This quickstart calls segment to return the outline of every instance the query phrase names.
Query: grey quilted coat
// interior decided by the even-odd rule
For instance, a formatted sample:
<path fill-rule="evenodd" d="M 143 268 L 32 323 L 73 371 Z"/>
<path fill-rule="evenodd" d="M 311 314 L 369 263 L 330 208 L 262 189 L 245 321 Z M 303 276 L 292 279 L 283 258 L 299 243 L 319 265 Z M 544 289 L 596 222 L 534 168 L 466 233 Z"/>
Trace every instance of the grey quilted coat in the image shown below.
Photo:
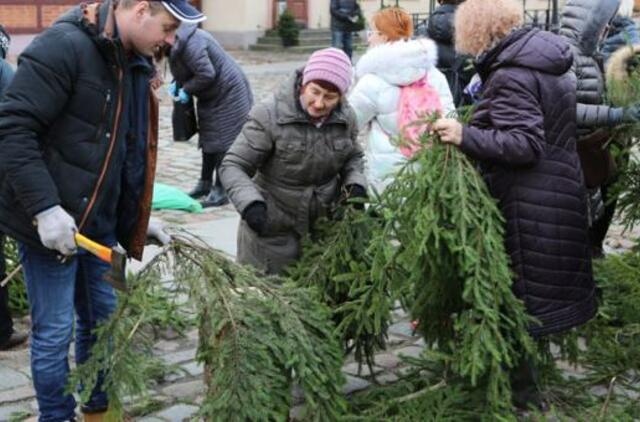
<path fill-rule="evenodd" d="M 197 110 L 199 129 L 199 144 L 205 153 L 216 153 L 225 152 L 231 145 L 239 133 L 246 120 L 253 103 L 253 98 L 250 87 L 245 75 L 238 65 L 209 33 L 192 24 L 182 24 L 177 32 L 176 42 L 172 49 L 170 57 L 170 65 L 173 76 L 182 86 L 185 91 L 197 99 Z"/>
<path fill-rule="evenodd" d="M 252 265 L 267 273 L 273 274 L 278 273 L 288 264 L 297 259 L 300 253 L 300 241 L 317 218 L 327 214 L 339 198 L 343 186 L 354 184 L 366 187 L 366 180 L 363 171 L 363 152 L 357 141 L 357 126 L 355 114 L 345 101 L 335 110 L 319 128 L 313 124 L 299 102 L 301 71 L 297 71 L 272 98 L 254 107 L 241 133 L 227 153 L 221 165 L 220 174 L 232 202 L 241 215 L 252 202 L 261 201 L 267 204 L 267 231 L 260 237 L 243 221 L 239 225 L 237 262 Z"/>
<path fill-rule="evenodd" d="M 574 57 L 574 61 L 572 69 L 576 74 L 577 82 L 577 123 L 579 136 L 587 134 L 598 128 L 612 126 L 614 123 L 612 119 L 613 108 L 603 104 L 605 91 L 604 76 L 602 66 L 597 57 L 598 44 L 605 28 L 616 14 L 620 0 L 568 0 L 563 10 L 560 33 L 570 43 Z"/>

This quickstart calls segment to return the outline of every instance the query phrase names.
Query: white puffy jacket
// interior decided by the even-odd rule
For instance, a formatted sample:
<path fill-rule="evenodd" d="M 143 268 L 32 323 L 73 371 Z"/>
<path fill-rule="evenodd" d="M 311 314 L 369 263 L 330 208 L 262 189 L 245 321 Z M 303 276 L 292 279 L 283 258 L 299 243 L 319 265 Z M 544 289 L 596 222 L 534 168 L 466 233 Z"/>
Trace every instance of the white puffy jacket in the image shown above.
<path fill-rule="evenodd" d="M 398 135 L 398 105 L 402 86 L 409 85 L 427 76 L 428 83 L 433 86 L 439 94 L 444 114 L 448 114 L 455 109 L 451 92 L 445 76 L 435 67 L 437 60 L 437 47 L 431 39 L 416 39 L 418 40 L 400 41 L 384 44 L 371 48 L 361 57 L 356 66 L 357 83 L 349 95 L 348 100 L 356 113 L 360 130 L 370 124 L 366 150 L 368 182 L 380 192 L 390 180 L 383 181 L 396 170 L 396 166 L 406 159 L 392 143 L 390 137 Z"/>

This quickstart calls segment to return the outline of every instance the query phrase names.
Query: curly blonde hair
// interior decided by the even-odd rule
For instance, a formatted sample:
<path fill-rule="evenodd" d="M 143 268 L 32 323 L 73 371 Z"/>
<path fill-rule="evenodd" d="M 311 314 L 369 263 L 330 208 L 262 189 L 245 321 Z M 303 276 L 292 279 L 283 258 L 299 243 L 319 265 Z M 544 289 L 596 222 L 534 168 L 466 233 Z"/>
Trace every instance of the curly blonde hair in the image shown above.
<path fill-rule="evenodd" d="M 458 7 L 455 14 L 455 42 L 456 50 L 462 53 L 477 56 L 491 48 L 514 29 L 520 27 L 523 21 L 522 6 L 515 0 L 467 0 Z"/>

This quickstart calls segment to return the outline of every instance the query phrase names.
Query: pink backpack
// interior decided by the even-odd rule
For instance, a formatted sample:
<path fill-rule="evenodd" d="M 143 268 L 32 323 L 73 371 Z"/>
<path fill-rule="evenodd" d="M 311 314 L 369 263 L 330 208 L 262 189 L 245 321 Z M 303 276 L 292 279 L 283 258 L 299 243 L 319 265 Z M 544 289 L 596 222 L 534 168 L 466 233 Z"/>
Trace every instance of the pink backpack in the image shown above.
<path fill-rule="evenodd" d="M 433 86 L 428 83 L 427 75 L 424 78 L 401 88 L 400 97 L 398 105 L 398 124 L 399 132 L 409 143 L 401 146 L 400 151 L 405 157 L 410 158 L 414 153 L 420 149 L 419 136 L 428 129 L 428 124 L 423 124 L 415 125 L 411 123 L 435 112 L 442 113 L 442 107 L 439 95 Z"/>

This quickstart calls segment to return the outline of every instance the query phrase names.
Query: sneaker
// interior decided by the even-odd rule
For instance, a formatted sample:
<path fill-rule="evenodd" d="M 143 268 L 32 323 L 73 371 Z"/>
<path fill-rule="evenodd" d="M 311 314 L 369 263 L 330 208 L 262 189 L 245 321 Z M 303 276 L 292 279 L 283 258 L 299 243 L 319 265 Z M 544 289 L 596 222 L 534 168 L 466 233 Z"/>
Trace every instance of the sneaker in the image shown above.
<path fill-rule="evenodd" d="M 0 344 L 0 351 L 8 350 L 17 346 L 23 343 L 25 343 L 29 336 L 28 333 L 23 332 L 19 331 L 14 331 L 10 337 L 6 340 Z"/>
<path fill-rule="evenodd" d="M 210 191 L 206 198 L 201 201 L 201 203 L 204 208 L 211 207 L 215 207 L 225 205 L 229 203 L 229 200 L 225 189 L 219 186 L 214 186 Z"/>
<path fill-rule="evenodd" d="M 197 183 L 195 187 L 188 193 L 189 196 L 195 199 L 203 196 L 209 193 L 211 189 L 212 183 L 211 181 L 207 181 L 200 179 Z"/>

